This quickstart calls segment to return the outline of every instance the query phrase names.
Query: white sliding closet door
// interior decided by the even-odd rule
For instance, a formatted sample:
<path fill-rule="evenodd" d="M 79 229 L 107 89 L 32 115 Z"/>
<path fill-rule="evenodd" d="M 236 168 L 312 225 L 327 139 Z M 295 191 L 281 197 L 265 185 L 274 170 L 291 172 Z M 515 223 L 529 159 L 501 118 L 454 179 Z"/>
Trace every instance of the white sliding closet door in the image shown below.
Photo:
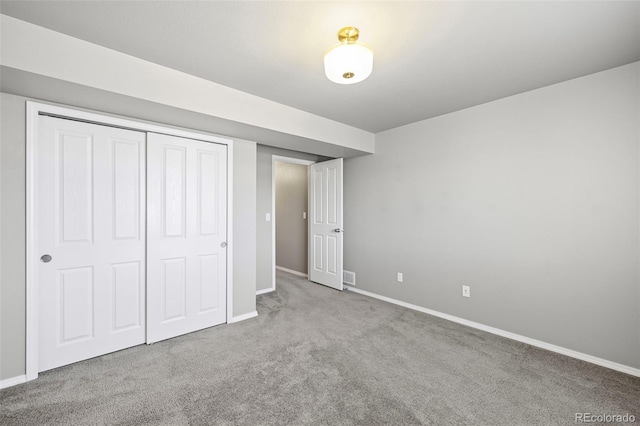
<path fill-rule="evenodd" d="M 145 133 L 49 117 L 40 116 L 35 168 L 37 225 L 35 235 L 38 256 L 39 352 L 39 372 L 143 343 L 145 339 Z"/>
<path fill-rule="evenodd" d="M 147 344 L 226 322 L 226 288 L 227 166 L 227 146 L 160 134 L 148 133 L 148 168 L 147 277 Z"/>

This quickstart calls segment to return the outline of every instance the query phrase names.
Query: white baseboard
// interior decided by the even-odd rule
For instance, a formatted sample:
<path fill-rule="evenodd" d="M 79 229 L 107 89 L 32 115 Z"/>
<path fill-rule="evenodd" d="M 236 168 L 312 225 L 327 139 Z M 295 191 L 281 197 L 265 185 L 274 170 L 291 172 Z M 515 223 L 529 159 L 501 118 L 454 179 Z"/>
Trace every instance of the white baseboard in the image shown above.
<path fill-rule="evenodd" d="M 256 291 L 256 295 L 258 295 L 267 293 L 275 291 L 275 287 L 270 287 L 270 288 L 259 290 Z"/>
<path fill-rule="evenodd" d="M 252 318 L 257 317 L 258 315 L 257 311 L 253 311 L 242 315 L 232 317 L 230 321 L 227 323 L 235 323 Z"/>
<path fill-rule="evenodd" d="M 308 278 L 308 274 L 293 270 L 279 266 L 276 265 L 276 269 L 281 271 L 290 273 L 296 275 Z"/>
<path fill-rule="evenodd" d="M 20 375 L 22 376 L 17 376 L 15 377 L 2 380 L 0 380 L 0 389 L 3 389 L 11 387 L 20 384 L 24 383 L 28 380 L 27 379 L 26 375 Z"/>
<path fill-rule="evenodd" d="M 625 373 L 633 376 L 640 377 L 640 369 L 625 365 L 555 345 L 510 332 L 447 314 L 380 295 L 345 285 L 345 288 L 353 292 L 411 309 L 441 318 L 487 332 L 547 350 L 574 358 L 604 367 Z"/>

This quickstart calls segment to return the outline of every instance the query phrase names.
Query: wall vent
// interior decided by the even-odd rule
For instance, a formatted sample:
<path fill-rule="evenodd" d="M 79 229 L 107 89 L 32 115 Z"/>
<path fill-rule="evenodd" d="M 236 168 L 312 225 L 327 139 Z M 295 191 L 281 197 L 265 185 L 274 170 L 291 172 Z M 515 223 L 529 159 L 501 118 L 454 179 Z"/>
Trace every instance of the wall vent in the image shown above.
<path fill-rule="evenodd" d="M 343 270 L 343 283 L 348 285 L 355 286 L 356 286 L 356 276 L 355 272 L 354 272 Z"/>

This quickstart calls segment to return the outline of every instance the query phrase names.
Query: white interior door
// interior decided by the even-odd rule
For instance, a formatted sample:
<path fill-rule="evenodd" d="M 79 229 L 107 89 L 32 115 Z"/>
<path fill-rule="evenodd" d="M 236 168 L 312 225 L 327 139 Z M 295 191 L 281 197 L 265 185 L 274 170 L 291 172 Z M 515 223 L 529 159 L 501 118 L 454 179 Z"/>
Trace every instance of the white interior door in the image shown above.
<path fill-rule="evenodd" d="M 55 118 L 40 116 L 35 170 L 37 186 L 36 206 L 37 216 L 36 238 L 37 252 L 41 258 L 38 269 L 39 339 L 39 372 L 143 343 L 145 336 L 145 133 Z"/>
<path fill-rule="evenodd" d="M 227 146 L 160 134 L 148 133 L 148 163 L 147 284 L 147 342 L 151 343 L 226 322 L 226 287 L 227 167 Z"/>
<path fill-rule="evenodd" d="M 343 183 L 343 158 L 317 163 L 309 166 L 309 208 L 310 212 L 309 231 L 309 279 L 314 282 L 322 284 L 339 290 L 343 289 Z"/>

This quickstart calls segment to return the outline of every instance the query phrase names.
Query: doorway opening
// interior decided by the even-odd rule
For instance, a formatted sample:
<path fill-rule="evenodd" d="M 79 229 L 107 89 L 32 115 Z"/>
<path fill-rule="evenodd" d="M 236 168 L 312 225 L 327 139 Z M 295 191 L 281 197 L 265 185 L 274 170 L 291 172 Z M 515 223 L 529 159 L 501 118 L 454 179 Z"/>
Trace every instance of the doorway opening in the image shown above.
<path fill-rule="evenodd" d="M 299 276 L 308 277 L 308 194 L 308 166 L 316 162 L 308 160 L 272 155 L 272 212 L 273 216 L 272 225 L 272 287 L 271 291 L 276 289 L 276 268 Z"/>
<path fill-rule="evenodd" d="M 272 245 L 271 249 L 272 287 L 256 293 L 260 294 L 276 290 L 276 269 L 307 277 L 310 281 L 339 290 L 343 288 L 343 158 L 319 162 L 272 155 Z"/>

